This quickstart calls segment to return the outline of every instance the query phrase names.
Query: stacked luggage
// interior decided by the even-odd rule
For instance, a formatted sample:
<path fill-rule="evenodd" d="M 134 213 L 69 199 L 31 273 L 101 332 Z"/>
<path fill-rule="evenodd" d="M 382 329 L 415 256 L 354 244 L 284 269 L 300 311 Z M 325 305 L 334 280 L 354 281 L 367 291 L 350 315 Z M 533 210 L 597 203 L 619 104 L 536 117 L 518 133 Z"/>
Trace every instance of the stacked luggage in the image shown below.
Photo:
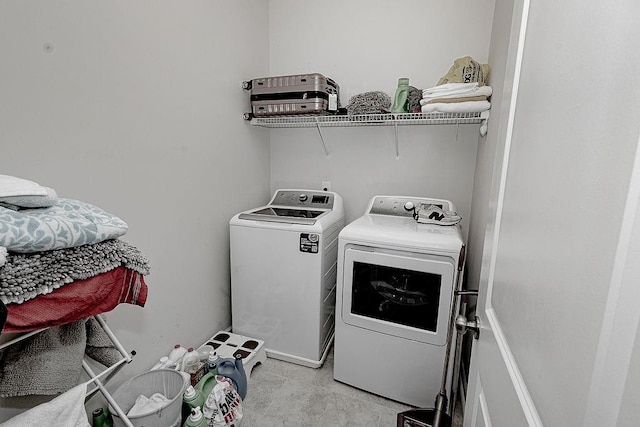
<path fill-rule="evenodd" d="M 304 74 L 259 78 L 243 82 L 244 89 L 251 91 L 251 112 L 247 118 L 305 114 L 328 114 L 337 112 L 339 105 L 339 87 L 333 80 L 318 73 Z"/>

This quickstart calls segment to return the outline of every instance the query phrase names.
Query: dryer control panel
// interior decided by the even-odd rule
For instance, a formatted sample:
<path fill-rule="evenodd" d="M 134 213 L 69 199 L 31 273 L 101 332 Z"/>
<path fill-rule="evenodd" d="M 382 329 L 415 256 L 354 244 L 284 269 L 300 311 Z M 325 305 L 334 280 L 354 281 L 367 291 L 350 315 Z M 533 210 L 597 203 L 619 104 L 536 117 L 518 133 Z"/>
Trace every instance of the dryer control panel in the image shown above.
<path fill-rule="evenodd" d="M 420 208 L 421 206 L 433 204 L 446 211 L 455 210 L 451 202 L 443 199 L 438 199 L 415 197 L 391 196 L 375 196 L 370 203 L 367 213 L 374 214 L 392 216 L 413 217 L 413 207 Z"/>

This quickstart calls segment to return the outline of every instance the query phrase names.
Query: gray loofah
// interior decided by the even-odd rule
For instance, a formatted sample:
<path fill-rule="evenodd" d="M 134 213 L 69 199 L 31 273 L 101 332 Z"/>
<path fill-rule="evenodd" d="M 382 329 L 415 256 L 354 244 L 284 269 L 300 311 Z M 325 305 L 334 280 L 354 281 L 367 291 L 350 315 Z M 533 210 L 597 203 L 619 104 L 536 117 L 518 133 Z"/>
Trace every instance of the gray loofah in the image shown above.
<path fill-rule="evenodd" d="M 421 107 L 420 101 L 422 98 L 422 90 L 412 86 L 410 86 L 410 89 L 408 101 L 409 112 L 421 112 Z"/>
<path fill-rule="evenodd" d="M 116 238 L 98 243 L 69 248 L 24 254 L 18 253 L 10 253 L 7 257 L 6 263 L 0 270 L 0 298 L 5 304 L 14 303 L 22 303 L 41 294 L 49 293 L 73 281 L 86 279 L 114 269 L 120 266 L 124 266 L 143 275 L 149 274 L 149 260 L 135 247 Z"/>
<path fill-rule="evenodd" d="M 379 91 L 372 91 L 355 95 L 351 97 L 346 108 L 349 115 L 370 114 L 376 114 L 388 112 L 392 104 L 391 97 L 386 93 Z"/>

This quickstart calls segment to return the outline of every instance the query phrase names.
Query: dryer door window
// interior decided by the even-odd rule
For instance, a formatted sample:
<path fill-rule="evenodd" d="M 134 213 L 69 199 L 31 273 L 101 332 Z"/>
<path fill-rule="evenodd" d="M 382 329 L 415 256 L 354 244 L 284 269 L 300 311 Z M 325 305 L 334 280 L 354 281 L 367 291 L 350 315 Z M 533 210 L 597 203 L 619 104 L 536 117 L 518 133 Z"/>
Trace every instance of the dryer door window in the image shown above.
<path fill-rule="evenodd" d="M 396 336 L 437 345 L 445 345 L 456 268 L 454 259 L 442 256 L 412 253 L 381 249 L 361 248 L 354 246 L 345 249 L 344 260 L 341 316 L 345 323 Z"/>
<path fill-rule="evenodd" d="M 354 261 L 353 270 L 351 312 L 355 314 L 389 322 L 400 324 L 436 333 L 439 312 L 440 292 L 442 284 L 442 276 L 438 274 Z"/>

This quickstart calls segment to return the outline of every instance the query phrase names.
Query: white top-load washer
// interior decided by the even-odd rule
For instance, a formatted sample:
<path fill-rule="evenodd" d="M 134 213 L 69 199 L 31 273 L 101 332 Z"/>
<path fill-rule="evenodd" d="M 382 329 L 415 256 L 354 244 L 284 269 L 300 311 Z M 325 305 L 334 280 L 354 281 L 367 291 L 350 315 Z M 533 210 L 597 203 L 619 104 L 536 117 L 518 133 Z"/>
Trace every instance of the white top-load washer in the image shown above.
<path fill-rule="evenodd" d="M 334 334 L 335 287 L 336 283 L 338 234 L 344 225 L 344 211 L 342 198 L 333 192 L 293 189 L 279 189 L 267 205 L 237 214 L 230 221 L 230 250 L 232 306 L 232 328 L 235 333 L 264 340 L 267 356 L 317 368 L 323 363 Z"/>
<path fill-rule="evenodd" d="M 459 226 L 417 223 L 414 211 L 424 205 L 435 204 L 445 211 L 456 211 L 449 200 L 403 196 L 375 196 L 370 202 L 363 216 L 344 227 L 339 236 L 335 343 L 334 348 L 334 379 L 382 396 L 419 407 L 432 406 L 441 384 L 454 290 L 460 279 L 464 263 L 464 245 Z"/>

